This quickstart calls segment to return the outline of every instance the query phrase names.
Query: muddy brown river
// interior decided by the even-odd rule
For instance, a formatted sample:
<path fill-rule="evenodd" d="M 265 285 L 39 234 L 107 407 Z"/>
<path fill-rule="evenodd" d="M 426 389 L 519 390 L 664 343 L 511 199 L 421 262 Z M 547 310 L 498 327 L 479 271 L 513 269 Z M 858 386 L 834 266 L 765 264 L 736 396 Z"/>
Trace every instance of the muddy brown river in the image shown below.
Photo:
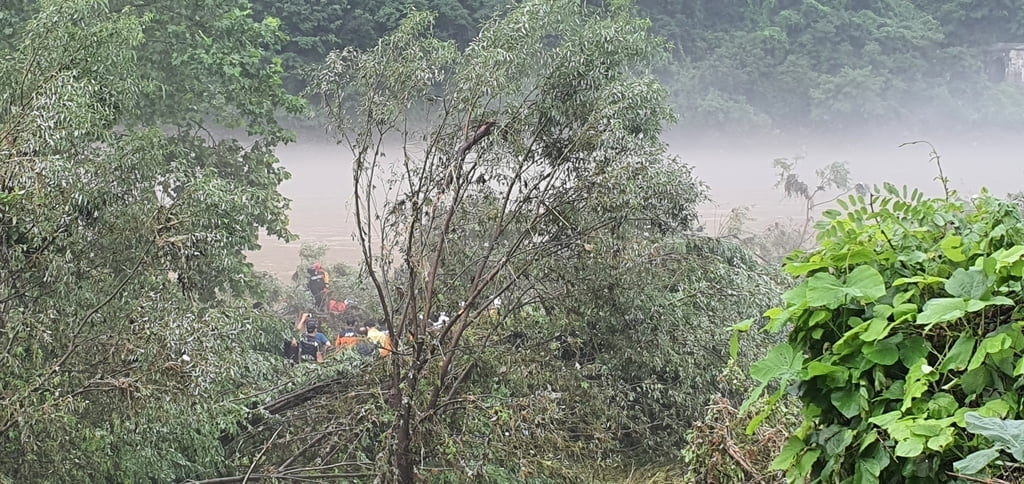
<path fill-rule="evenodd" d="M 707 233 L 717 233 L 722 216 L 735 206 L 749 205 L 760 226 L 781 218 L 801 217 L 801 201 L 784 199 L 773 187 L 776 176 L 772 168 L 772 159 L 803 154 L 806 158 L 800 171 L 808 182 L 813 176 L 813 170 L 832 161 L 848 161 L 854 180 L 871 184 L 885 181 L 919 187 L 931 195 L 941 195 L 941 187 L 934 179 L 938 174 L 928 155 L 929 149 L 923 145 L 898 148 L 899 143 L 923 138 L 932 141 L 940 152 L 946 176 L 961 194 L 972 194 L 984 185 L 998 196 L 1024 189 L 1024 159 L 1017 136 L 995 135 L 967 137 L 919 133 L 905 133 L 897 135 L 825 140 L 780 139 L 711 141 L 668 140 L 670 151 L 695 167 L 695 174 L 709 185 L 714 202 L 700 207 Z M 329 248 L 325 262 L 357 262 L 360 256 L 353 235 L 351 157 L 346 148 L 321 139 L 306 137 L 293 144 L 278 149 L 279 158 L 293 176 L 280 189 L 291 201 L 290 228 L 301 240 L 289 243 L 263 236 L 260 250 L 247 255 L 257 270 L 269 271 L 283 278 L 291 275 L 299 261 L 299 248 L 305 242 L 321 242 Z"/>

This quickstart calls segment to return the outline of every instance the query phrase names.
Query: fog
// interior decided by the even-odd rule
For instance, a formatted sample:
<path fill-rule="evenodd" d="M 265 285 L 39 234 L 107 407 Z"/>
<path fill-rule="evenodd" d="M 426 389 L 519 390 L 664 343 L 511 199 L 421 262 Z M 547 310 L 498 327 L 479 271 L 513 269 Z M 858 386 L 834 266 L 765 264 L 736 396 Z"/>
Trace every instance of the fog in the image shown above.
<path fill-rule="evenodd" d="M 801 201 L 784 199 L 773 187 L 776 175 L 772 167 L 773 158 L 803 156 L 799 171 L 810 185 L 815 169 L 833 161 L 848 161 L 854 182 L 872 184 L 886 182 L 920 188 L 930 195 L 941 195 L 941 186 L 935 179 L 938 173 L 934 164 L 929 161 L 929 146 L 922 144 L 899 148 L 901 143 L 923 139 L 934 144 L 940 155 L 944 171 L 953 188 L 964 194 L 976 193 L 983 185 L 999 196 L 1024 189 L 1024 167 L 1020 136 L 1005 133 L 969 134 L 926 132 L 902 132 L 865 135 L 797 136 L 715 139 L 677 134 L 665 135 L 669 150 L 693 166 L 697 177 L 709 185 L 713 202 L 701 206 L 701 214 L 707 233 L 716 233 L 722 216 L 735 206 L 750 205 L 758 227 L 776 220 L 803 216 Z M 281 185 L 281 190 L 291 201 L 290 228 L 301 240 L 286 244 L 277 239 L 261 237 L 262 249 L 248 255 L 257 270 L 269 271 L 281 277 L 289 277 L 297 266 L 299 249 L 303 243 L 320 242 L 329 248 L 325 262 L 359 262 L 359 251 L 353 237 L 354 224 L 351 207 L 351 158 L 347 149 L 316 136 L 301 136 L 298 142 L 278 149 L 278 155 L 293 177 Z"/>

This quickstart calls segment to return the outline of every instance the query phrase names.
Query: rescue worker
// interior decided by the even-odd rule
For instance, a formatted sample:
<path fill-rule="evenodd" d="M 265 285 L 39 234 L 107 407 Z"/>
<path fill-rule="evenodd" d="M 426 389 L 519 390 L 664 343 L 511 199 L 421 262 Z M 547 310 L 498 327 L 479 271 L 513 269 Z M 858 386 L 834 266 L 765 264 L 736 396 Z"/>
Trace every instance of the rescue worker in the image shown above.
<path fill-rule="evenodd" d="M 310 292 L 313 299 L 315 310 L 318 312 L 323 312 L 327 309 L 325 305 L 328 300 L 330 278 L 328 273 L 323 269 L 319 263 L 315 263 L 307 270 L 308 278 L 307 287 Z"/>
<path fill-rule="evenodd" d="M 295 328 L 299 330 L 304 327 L 305 331 L 300 338 L 292 340 L 292 347 L 298 351 L 294 351 L 296 362 L 303 360 L 314 360 L 318 362 L 323 362 L 326 350 L 331 345 L 327 337 L 319 330 L 317 321 L 313 319 L 309 313 L 304 313 L 297 322 Z"/>
<path fill-rule="evenodd" d="M 392 344 L 389 333 L 385 330 L 381 331 L 375 321 L 369 321 L 366 326 L 367 330 L 367 340 L 375 344 L 379 349 L 379 355 L 382 357 L 390 355 Z"/>

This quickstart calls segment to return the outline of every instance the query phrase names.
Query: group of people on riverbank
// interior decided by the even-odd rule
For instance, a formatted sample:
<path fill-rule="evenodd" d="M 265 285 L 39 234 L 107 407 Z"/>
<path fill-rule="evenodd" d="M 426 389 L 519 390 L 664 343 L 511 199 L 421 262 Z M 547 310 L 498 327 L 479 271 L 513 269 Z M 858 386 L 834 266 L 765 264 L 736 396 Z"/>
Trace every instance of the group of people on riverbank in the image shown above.
<path fill-rule="evenodd" d="M 331 299 L 330 284 L 330 274 L 318 263 L 314 263 L 307 270 L 307 288 L 311 295 L 313 311 L 300 313 L 293 329 L 299 334 L 285 343 L 285 357 L 297 363 L 303 361 L 323 362 L 329 350 L 338 350 L 353 349 L 366 356 L 378 355 L 382 357 L 390 355 L 391 350 L 391 340 L 387 331 L 380 329 L 374 320 L 359 321 L 355 318 L 339 317 L 344 324 L 332 342 L 325 333 L 326 325 L 318 317 L 335 318 L 349 310 L 349 301 L 338 301 Z"/>

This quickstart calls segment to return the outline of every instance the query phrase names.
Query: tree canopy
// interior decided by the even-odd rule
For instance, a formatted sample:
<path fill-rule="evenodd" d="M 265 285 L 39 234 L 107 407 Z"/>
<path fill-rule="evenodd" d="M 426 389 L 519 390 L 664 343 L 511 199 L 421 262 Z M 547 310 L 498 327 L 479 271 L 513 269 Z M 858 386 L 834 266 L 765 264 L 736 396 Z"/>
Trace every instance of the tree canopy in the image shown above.
<path fill-rule="evenodd" d="M 702 233 L 697 207 L 708 200 L 707 188 L 661 139 L 671 123 L 719 129 L 835 128 L 936 119 L 980 125 L 1019 119 L 1021 87 L 985 79 L 986 48 L 1022 35 L 1017 2 L 890 0 L 734 2 L 523 0 L 306 1 L 178 0 L 12 0 L 0 5 L 0 455 L 0 481 L 136 482 L 354 479 L 393 482 L 624 480 L 613 473 L 670 457 L 670 465 L 686 465 L 719 449 L 737 469 L 687 469 L 686 476 L 757 478 L 731 432 L 740 421 L 753 433 L 776 409 L 803 410 L 802 425 L 777 424 L 777 441 L 750 445 L 776 478 L 869 482 L 1018 478 L 1024 449 L 1018 388 L 1024 343 L 1019 317 L 1024 263 L 1021 205 L 987 195 L 961 200 L 939 173 L 946 196 L 930 200 L 910 189 L 852 187 L 845 164 L 827 165 L 813 188 L 794 175 L 794 161 L 777 159 L 779 189 L 806 202 L 806 224 L 787 238 L 804 247 L 817 207 L 836 201 L 815 227 L 817 247 L 790 254 L 783 274 L 740 245 Z M 308 112 L 300 90 L 318 95 L 331 129 L 350 150 L 361 266 L 333 268 L 333 282 L 367 305 L 318 313 L 326 333 L 359 323 L 368 335 L 351 351 L 332 351 L 325 363 L 293 364 L 280 356 L 295 346 L 290 318 L 314 309 L 302 283 L 288 287 L 254 271 L 243 252 L 257 249 L 260 232 L 291 241 L 276 147 L 294 139 L 277 118 Z M 307 245 L 299 257 L 308 266 L 324 253 Z"/>
<path fill-rule="evenodd" d="M 659 73 L 672 93 L 673 103 L 685 127 L 729 132 L 773 129 L 854 128 L 872 124 L 1002 126 L 1018 121 L 1024 99 L 1021 85 L 995 84 L 986 77 L 986 66 L 993 54 L 986 49 L 998 42 L 1024 42 L 1024 6 L 1011 2 L 907 0 L 888 1 L 850 0 L 760 2 L 705 0 L 686 2 L 642 0 L 637 3 L 641 14 L 653 20 L 653 31 L 674 43 L 673 58 Z M 438 12 L 437 30 L 441 36 L 463 46 L 476 36 L 479 22 L 515 2 L 468 0 L 441 0 L 406 2 L 391 0 L 331 2 L 289 0 L 255 2 L 258 13 L 280 17 L 284 31 L 293 36 L 286 55 L 288 70 L 295 72 L 322 61 L 331 49 L 371 47 L 413 9 Z M 295 80 L 293 89 L 304 85 Z"/>
<path fill-rule="evenodd" d="M 252 349 L 262 341 L 263 323 L 246 308 L 246 296 L 259 286 L 241 251 L 257 248 L 258 228 L 287 239 L 287 201 L 276 190 L 288 174 L 276 164 L 273 147 L 291 136 L 273 120 L 278 110 L 299 111 L 303 105 L 281 88 L 280 65 L 268 56 L 283 40 L 274 21 L 253 22 L 240 2 L 227 0 L 185 4 L 174 0 L 145 3 L 46 0 L 37 2 L 5 2 L 0 13 L 6 32 L 0 45 L 0 231 L 0 323 L 4 375 L 0 397 L 0 476 L 19 480 L 120 481 L 170 481 L 216 471 L 225 464 L 217 441 L 226 423 L 245 415 L 244 400 L 233 402 L 223 392 L 239 396 L 252 387 L 238 368 L 265 375 L 273 360 Z M 244 129 L 248 142 L 211 135 L 206 129 Z"/>

